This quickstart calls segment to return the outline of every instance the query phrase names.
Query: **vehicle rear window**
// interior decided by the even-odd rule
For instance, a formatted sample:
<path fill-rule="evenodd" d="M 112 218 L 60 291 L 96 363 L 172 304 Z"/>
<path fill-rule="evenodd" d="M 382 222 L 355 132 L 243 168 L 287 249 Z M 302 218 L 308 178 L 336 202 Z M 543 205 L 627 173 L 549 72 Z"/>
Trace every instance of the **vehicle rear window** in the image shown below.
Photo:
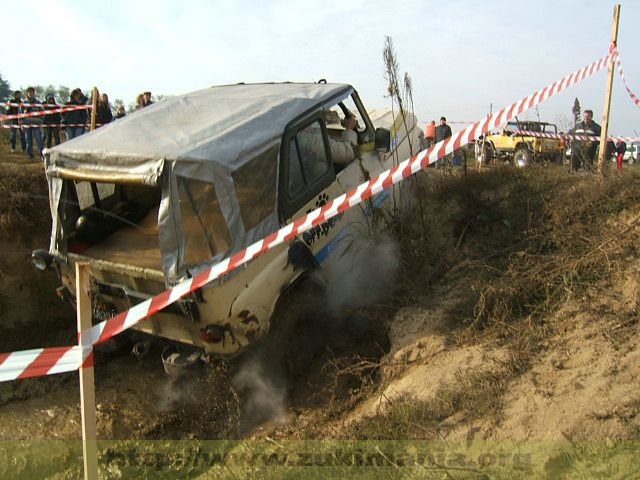
<path fill-rule="evenodd" d="M 78 199 L 79 206 L 82 211 L 89 207 L 94 206 L 95 202 L 94 192 L 92 190 L 92 185 L 90 182 L 83 181 L 79 182 L 75 182 L 76 191 Z M 115 184 L 111 183 L 92 183 L 97 190 L 100 200 L 104 200 L 113 195 L 115 191 Z"/>

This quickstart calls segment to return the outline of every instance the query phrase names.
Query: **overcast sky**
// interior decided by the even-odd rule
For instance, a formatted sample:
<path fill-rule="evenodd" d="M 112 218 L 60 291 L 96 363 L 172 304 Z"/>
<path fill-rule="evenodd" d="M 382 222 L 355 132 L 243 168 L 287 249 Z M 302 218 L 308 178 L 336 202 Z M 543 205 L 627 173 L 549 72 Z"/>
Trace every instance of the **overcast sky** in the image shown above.
<path fill-rule="evenodd" d="M 4 3 L 3 40 L 0 44 L 0 74 L 15 87 L 50 84 L 86 88 L 95 85 L 112 99 L 121 98 L 128 104 L 143 90 L 166 95 L 180 94 L 218 84 L 271 81 L 327 81 L 353 84 L 368 108 L 390 107 L 390 100 L 385 97 L 382 55 L 385 35 L 392 35 L 402 75 L 407 71 L 413 80 L 416 115 L 423 122 L 445 115 L 452 121 L 475 121 L 487 114 L 492 103 L 494 111 L 605 55 L 611 38 L 613 3 L 609 0 L 554 1 L 460 0 L 397 0 L 249 1 L 235 0 L 127 1 L 115 0 L 96 2 L 23 0 L 16 11 Z M 593 108 L 597 122 L 602 118 L 606 74 L 605 70 L 539 106 L 540 119 L 563 123 L 570 117 L 574 98 L 578 97 L 583 108 Z M 623 1 L 618 42 L 626 77 L 637 94 L 640 90 L 640 1 Z M 611 134 L 623 135 L 640 134 L 640 108 L 633 104 L 616 74 L 613 96 Z M 536 118 L 535 110 L 525 117 Z"/>

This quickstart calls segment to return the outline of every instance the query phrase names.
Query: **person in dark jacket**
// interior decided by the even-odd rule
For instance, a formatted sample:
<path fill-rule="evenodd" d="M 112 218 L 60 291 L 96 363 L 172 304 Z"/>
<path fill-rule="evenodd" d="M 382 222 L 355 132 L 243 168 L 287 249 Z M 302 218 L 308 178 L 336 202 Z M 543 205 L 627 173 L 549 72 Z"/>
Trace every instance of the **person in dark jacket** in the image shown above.
<path fill-rule="evenodd" d="M 592 140 L 571 140 L 572 164 L 572 169 L 577 170 L 581 168 L 589 169 L 593 168 L 594 163 L 598 146 L 598 141 Z M 585 110 L 583 116 L 583 121 L 578 123 L 575 127 L 569 131 L 570 134 L 583 135 L 599 137 L 601 133 L 601 126 L 592 120 L 593 114 L 593 110 Z"/>
<path fill-rule="evenodd" d="M 30 159 L 34 159 L 33 146 L 33 137 L 35 137 L 39 153 L 39 157 L 42 157 L 42 153 L 44 146 L 41 129 L 43 118 L 42 116 L 25 117 L 21 121 L 23 125 L 27 126 L 26 135 L 26 151 L 27 155 Z M 41 103 L 35 96 L 35 88 L 30 86 L 27 90 L 27 99 L 25 99 L 25 107 L 22 109 L 24 113 L 31 113 L 38 112 L 43 110 Z"/>
<path fill-rule="evenodd" d="M 440 121 L 440 125 L 436 127 L 435 132 L 435 139 L 436 143 L 445 139 L 446 138 L 451 137 L 452 133 L 450 126 L 446 122 L 446 118 L 441 116 Z"/>
<path fill-rule="evenodd" d="M 446 123 L 446 119 L 444 116 L 440 118 L 440 125 L 437 126 L 435 130 L 435 143 L 439 142 L 449 137 L 451 137 L 452 133 L 450 126 Z M 451 157 L 448 155 L 438 161 L 436 165 L 438 167 L 444 167 L 444 165 L 449 163 Z"/>
<path fill-rule="evenodd" d="M 88 117 L 86 108 L 81 110 L 73 110 L 64 114 L 64 122 L 66 125 L 66 130 L 67 140 L 70 140 L 85 133 L 85 127 Z M 66 103 L 67 106 L 78 106 L 86 104 L 87 99 L 78 87 L 71 92 L 69 102 Z"/>
<path fill-rule="evenodd" d="M 16 143 L 16 139 L 19 131 L 21 147 L 23 152 L 26 150 L 26 145 L 25 134 L 22 128 L 11 128 L 10 137 L 11 151 L 15 153 Z M 14 91 L 14 97 L 12 101 L 15 105 L 11 105 L 7 110 L 7 115 L 15 115 L 19 114 L 21 110 L 18 104 L 22 103 L 21 91 Z M 19 119 L 9 121 L 11 125 L 19 125 Z"/>
<path fill-rule="evenodd" d="M 55 145 L 60 145 L 60 125 L 62 118 L 61 113 L 54 113 L 52 114 L 45 115 L 44 120 L 45 128 L 45 143 L 47 148 L 51 148 L 53 138 L 55 141 Z M 59 107 L 56 102 L 54 95 L 50 94 L 47 98 L 46 102 L 48 105 L 45 110 L 51 110 L 58 109 Z"/>
<path fill-rule="evenodd" d="M 104 125 L 112 121 L 113 117 L 107 94 L 103 93 L 101 97 L 99 97 L 97 108 L 96 118 L 96 122 L 101 125 Z"/>

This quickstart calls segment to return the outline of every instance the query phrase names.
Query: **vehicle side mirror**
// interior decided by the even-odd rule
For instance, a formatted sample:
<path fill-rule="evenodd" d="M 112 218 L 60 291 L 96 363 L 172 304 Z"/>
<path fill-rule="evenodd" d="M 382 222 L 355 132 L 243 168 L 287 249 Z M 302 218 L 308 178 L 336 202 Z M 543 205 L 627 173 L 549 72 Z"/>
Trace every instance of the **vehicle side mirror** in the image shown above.
<path fill-rule="evenodd" d="M 390 151 L 391 143 L 391 134 L 389 130 L 381 127 L 376 129 L 375 134 L 375 148 L 382 151 L 386 153 Z"/>

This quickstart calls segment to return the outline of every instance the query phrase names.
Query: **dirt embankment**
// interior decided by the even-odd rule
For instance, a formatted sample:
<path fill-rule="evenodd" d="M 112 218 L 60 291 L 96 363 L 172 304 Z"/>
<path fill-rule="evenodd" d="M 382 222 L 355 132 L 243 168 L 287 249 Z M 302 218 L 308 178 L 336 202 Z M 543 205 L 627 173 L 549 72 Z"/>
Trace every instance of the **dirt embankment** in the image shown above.
<path fill-rule="evenodd" d="M 127 353 L 106 355 L 96 368 L 99 436 L 106 439 L 181 439 L 196 442 L 204 439 L 248 437 L 279 442 L 298 439 L 411 439 L 465 443 L 511 440 L 566 442 L 574 446 L 585 440 L 601 442 L 603 451 L 614 452 L 620 440 L 638 441 L 640 429 L 640 398 L 636 380 L 640 378 L 639 327 L 640 170 L 630 168 L 601 180 L 589 174 L 570 174 L 563 168 L 491 169 L 481 172 L 445 174 L 431 171 L 412 186 L 417 202 L 410 218 L 395 217 L 394 233 L 400 245 L 402 265 L 386 300 L 360 310 L 349 332 L 300 325 L 296 338 L 319 338 L 297 379 L 269 376 L 269 356 L 242 360 L 245 366 L 254 361 L 248 385 L 237 384 L 241 364 L 220 364 L 195 383 L 176 384 L 166 379 L 157 355 L 138 360 Z M 41 166 L 3 153 L 0 162 L 0 351 L 71 343 L 75 329 L 74 313 L 55 298 L 56 278 L 36 273 L 28 260 L 31 249 L 48 245 L 50 215 Z M 74 374 L 0 384 L 0 439 L 80 438 L 77 380 Z M 542 472 L 567 471 L 585 462 L 583 456 L 547 445 L 533 470 Z M 241 420 L 252 408 L 269 412 L 249 422 Z M 251 403 L 243 394 L 254 391 L 265 401 Z M 423 211 L 424 223 L 416 216 Z"/>

